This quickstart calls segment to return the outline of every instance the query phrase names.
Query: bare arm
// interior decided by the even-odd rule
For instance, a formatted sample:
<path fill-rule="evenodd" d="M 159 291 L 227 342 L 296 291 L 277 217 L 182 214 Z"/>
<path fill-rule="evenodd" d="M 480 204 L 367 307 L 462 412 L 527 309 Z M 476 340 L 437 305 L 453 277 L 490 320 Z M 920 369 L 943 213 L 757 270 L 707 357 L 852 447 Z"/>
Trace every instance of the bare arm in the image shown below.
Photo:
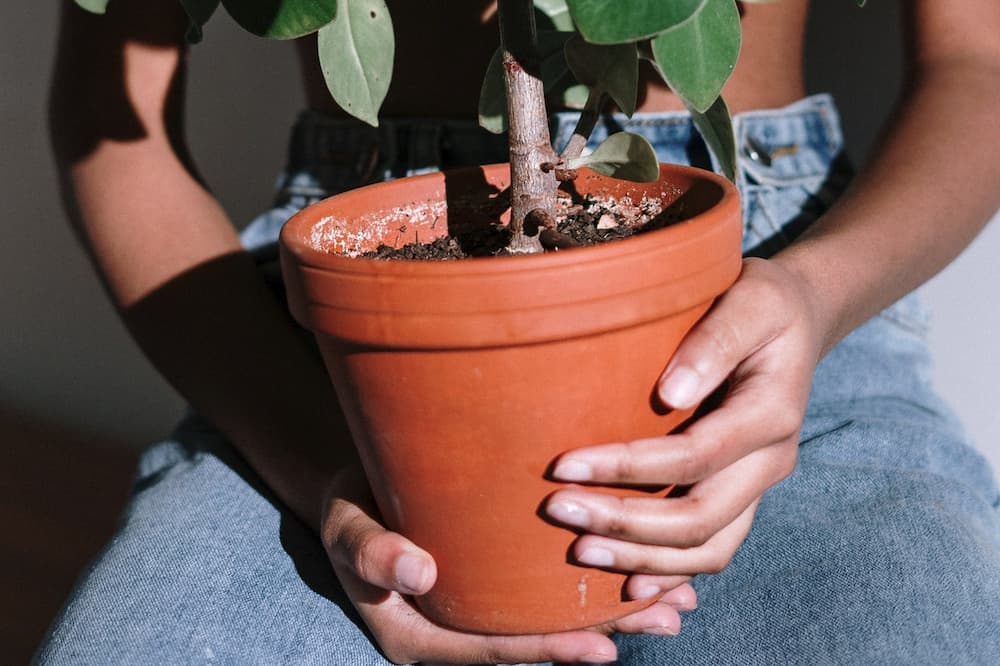
<path fill-rule="evenodd" d="M 189 168 L 182 124 L 185 48 L 181 45 L 186 19 L 176 0 L 112 3 L 106 16 L 94 17 L 65 2 L 50 107 L 52 136 L 69 211 L 117 308 L 139 345 L 160 371 L 197 410 L 213 421 L 230 439 L 270 487 L 315 530 L 320 524 L 322 495 L 335 469 L 352 459 L 352 448 L 333 391 L 322 367 L 256 273 L 251 259 L 241 250 L 236 233 L 218 204 Z"/>
<path fill-rule="evenodd" d="M 1000 5 L 992 0 L 968 0 L 944 3 L 924 0 L 904 4 L 908 26 L 908 74 L 906 88 L 871 160 L 839 203 L 796 244 L 776 259 L 803 277 L 816 297 L 815 311 L 827 333 L 824 350 L 869 317 L 936 274 L 966 247 L 1000 206 L 1000 192 L 996 175 L 1000 170 L 1000 58 Z"/>
<path fill-rule="evenodd" d="M 724 569 L 748 532 L 761 494 L 794 470 L 801 427 L 816 364 L 843 336 L 940 270 L 970 242 L 1000 206 L 1000 150 L 1000 6 L 994 0 L 914 1 L 907 5 L 910 68 L 908 84 L 874 157 L 840 201 L 799 240 L 771 260 L 747 259 L 741 277 L 685 339 L 660 380 L 659 394 L 666 405 L 680 408 L 696 405 L 730 377 L 723 403 L 679 434 L 625 443 L 584 448 L 567 454 L 553 472 L 564 480 L 608 483 L 691 484 L 688 494 L 679 498 L 622 501 L 576 489 L 557 492 L 548 505 L 549 516 L 589 531 L 575 543 L 574 552 L 580 560 L 634 572 L 630 586 L 636 589 L 647 582 L 645 574 L 693 574 Z"/>

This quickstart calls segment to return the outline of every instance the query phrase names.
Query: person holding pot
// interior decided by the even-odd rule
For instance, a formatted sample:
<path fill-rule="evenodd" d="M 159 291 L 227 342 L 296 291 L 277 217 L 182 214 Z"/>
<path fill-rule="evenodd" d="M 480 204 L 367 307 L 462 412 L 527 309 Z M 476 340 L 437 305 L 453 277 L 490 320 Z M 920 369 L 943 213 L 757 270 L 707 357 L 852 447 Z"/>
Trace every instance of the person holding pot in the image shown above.
<path fill-rule="evenodd" d="M 628 572 L 627 597 L 658 599 L 644 610 L 593 630 L 526 636 L 482 636 L 448 630 L 425 620 L 410 600 L 433 587 L 437 570 L 428 552 L 381 526 L 324 369 L 281 303 L 273 244 L 285 219 L 312 200 L 373 181 L 435 168 L 505 161 L 503 142 L 473 129 L 479 80 L 497 41 L 491 2 L 390 3 L 398 35 L 395 79 L 383 110 L 392 131 L 376 131 L 346 119 L 327 98 L 308 43 L 302 48 L 309 109 L 297 123 L 275 206 L 239 235 L 195 173 L 183 137 L 186 18 L 176 0 L 112 1 L 106 17 L 92 17 L 65 0 L 51 104 L 52 132 L 70 214 L 124 321 L 142 349 L 194 408 L 172 437 L 145 453 L 120 532 L 84 577 L 38 652 L 38 663 L 332 663 L 336 664 L 573 662 L 664 663 L 990 663 L 1000 652 L 1000 498 L 990 471 L 929 385 L 925 314 L 912 290 L 952 260 L 998 210 L 1000 74 L 1000 5 L 992 0 L 905 3 L 908 82 L 872 160 L 854 177 L 845 162 L 836 108 L 830 96 L 805 97 L 801 66 L 807 1 L 743 5 L 744 48 L 724 95 L 735 113 L 747 256 L 741 277 L 688 336 L 660 379 L 656 394 L 666 407 L 689 408 L 721 389 L 718 404 L 680 433 L 642 441 L 583 447 L 561 456 L 552 473 L 565 482 L 688 486 L 682 496 L 623 501 L 574 487 L 555 493 L 544 506 L 548 518 L 582 533 L 571 554 L 581 564 Z M 644 122 L 661 159 L 710 166 L 712 160 L 671 91 L 649 80 L 636 118 L 607 117 L 603 132 Z M 573 113 L 553 117 L 556 142 L 572 130 Z"/>

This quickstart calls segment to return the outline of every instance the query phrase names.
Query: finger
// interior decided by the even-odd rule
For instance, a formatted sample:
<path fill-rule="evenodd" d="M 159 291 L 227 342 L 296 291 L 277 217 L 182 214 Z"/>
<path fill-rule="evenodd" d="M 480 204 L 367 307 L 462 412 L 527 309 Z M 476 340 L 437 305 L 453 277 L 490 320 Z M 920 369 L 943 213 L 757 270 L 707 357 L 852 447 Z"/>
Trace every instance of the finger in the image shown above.
<path fill-rule="evenodd" d="M 759 448 L 797 438 L 801 422 L 804 398 L 809 392 L 780 386 L 781 379 L 762 376 L 751 376 L 738 383 L 718 408 L 691 424 L 685 431 L 667 436 L 641 439 L 626 443 L 606 444 L 575 449 L 560 456 L 553 467 L 552 477 L 560 481 L 622 485 L 690 485 L 710 476 Z"/>
<path fill-rule="evenodd" d="M 404 610 L 381 608 L 383 617 L 373 621 L 370 613 L 363 608 L 359 608 L 387 657 L 395 663 L 409 663 L 419 659 L 450 664 L 485 664 L 555 662 L 584 662 L 602 663 L 613 662 L 617 656 L 616 646 L 607 636 L 591 631 L 584 631 L 518 636 L 493 636 L 470 634 L 451 630 L 432 624 L 410 606 Z M 405 618 L 405 622 L 400 625 L 399 618 Z M 387 624 L 385 619 L 391 619 L 392 624 Z"/>
<path fill-rule="evenodd" d="M 796 436 L 752 453 L 699 483 L 694 484 L 671 508 L 674 519 L 671 529 L 673 539 L 671 545 L 690 548 L 706 544 L 717 533 L 737 520 L 750 507 L 754 507 L 768 490 L 789 476 L 795 469 L 798 452 L 798 437 Z"/>
<path fill-rule="evenodd" d="M 661 597 L 680 587 L 689 587 L 690 576 L 662 576 L 639 574 L 629 577 L 624 592 L 629 599 L 648 599 L 654 597 Z"/>
<path fill-rule="evenodd" d="M 358 577 L 350 566 L 334 561 L 333 566 L 341 585 L 373 634 L 378 645 L 391 662 L 401 664 L 419 661 L 449 664 L 532 663 L 553 661 L 606 663 L 615 661 L 617 654 L 615 644 L 606 636 L 589 630 L 547 634 L 516 636 L 488 636 L 456 631 L 431 623 L 407 598 L 395 593 L 378 595 L 372 585 Z"/>
<path fill-rule="evenodd" d="M 709 312 L 687 334 L 662 375 L 658 385 L 658 395 L 667 406 L 679 409 L 694 407 L 719 386 L 740 362 L 777 337 L 787 325 L 787 321 L 777 316 L 761 317 L 760 312 L 783 313 L 789 310 L 781 294 L 768 279 L 752 279 L 756 275 L 767 275 L 768 265 L 764 260 L 746 259 L 741 277 L 729 290 L 719 297 Z"/>
<path fill-rule="evenodd" d="M 617 632 L 633 634 L 643 633 L 644 634 L 673 636 L 679 634 L 681 627 L 681 618 L 677 609 L 670 604 L 657 601 L 646 608 L 623 618 L 619 619 L 612 623 L 612 629 Z"/>
<path fill-rule="evenodd" d="M 693 587 L 689 584 L 685 584 L 676 587 L 665 594 L 660 601 L 670 605 L 679 611 L 689 611 L 697 608 L 697 594 Z"/>
<path fill-rule="evenodd" d="M 322 538 L 331 560 L 347 566 L 362 580 L 379 588 L 411 595 L 423 594 L 431 588 L 436 580 L 436 565 L 431 555 L 400 535 L 386 529 L 374 518 L 372 509 L 357 502 L 339 498 L 332 501 L 325 520 Z"/>
<path fill-rule="evenodd" d="M 702 573 L 718 573 L 725 568 L 749 532 L 758 502 L 754 502 L 732 523 L 721 530 L 704 544 L 693 548 L 680 548 L 633 543 L 590 534 L 581 536 L 574 542 L 572 550 L 575 559 L 582 564 L 611 570 L 660 575 L 696 575 Z"/>
<path fill-rule="evenodd" d="M 690 487 L 686 494 L 675 497 L 622 497 L 589 491 L 578 486 L 557 491 L 545 502 L 544 511 L 549 517 L 565 525 L 620 540 L 663 546 L 690 547 L 704 544 L 724 527 L 730 524 L 770 487 L 791 473 L 796 462 L 797 439 L 789 439 L 778 444 L 754 451 L 705 480 Z"/>
<path fill-rule="evenodd" d="M 421 651 L 430 654 L 442 654 L 435 661 L 451 664 L 511 664 L 549 662 L 582 662 L 607 663 L 615 661 L 618 654 L 614 644 L 607 636 L 591 631 L 579 631 L 554 634 L 519 636 L 476 636 L 456 635 L 435 637 L 426 643 Z"/>
<path fill-rule="evenodd" d="M 697 593 L 687 581 L 691 580 L 689 576 L 660 576 L 645 574 L 636 574 L 629 577 L 625 587 L 625 592 L 628 597 L 634 599 L 648 598 L 654 596 L 659 596 L 659 602 L 668 604 L 679 611 L 688 611 L 697 608 Z"/>

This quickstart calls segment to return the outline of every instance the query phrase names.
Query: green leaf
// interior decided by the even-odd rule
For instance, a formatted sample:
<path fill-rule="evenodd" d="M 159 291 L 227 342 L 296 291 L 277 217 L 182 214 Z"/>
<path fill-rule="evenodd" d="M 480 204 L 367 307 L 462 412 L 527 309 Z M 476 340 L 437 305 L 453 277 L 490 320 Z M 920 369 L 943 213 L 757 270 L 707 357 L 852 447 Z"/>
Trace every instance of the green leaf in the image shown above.
<path fill-rule="evenodd" d="M 585 106 L 590 92 L 586 85 L 578 84 L 567 87 L 560 92 L 560 96 L 564 105 L 568 108 L 582 110 Z"/>
<path fill-rule="evenodd" d="M 688 21 L 662 33 L 653 40 L 652 47 L 656 62 L 670 87 L 679 95 L 686 105 L 702 112 L 706 111 L 718 96 L 733 70 L 740 50 L 741 28 L 739 13 L 735 0 L 707 0 L 701 9 Z"/>
<path fill-rule="evenodd" d="M 588 42 L 605 44 L 630 42 L 653 36 L 690 18 L 708 0 L 566 0 L 573 22 Z"/>
<path fill-rule="evenodd" d="M 552 25 L 556 30 L 563 31 L 574 31 L 573 23 L 565 0 L 534 0 L 535 7 L 539 10 L 551 21 Z"/>
<path fill-rule="evenodd" d="M 546 92 L 548 96 L 561 102 L 562 106 L 569 109 L 582 110 L 585 106 L 590 94 L 590 90 L 587 86 L 577 83 L 571 72 L 567 70 L 562 77 L 557 80 L 550 86 L 546 83 Z"/>
<path fill-rule="evenodd" d="M 638 86 L 638 53 L 635 44 L 597 45 L 588 43 L 578 36 L 574 36 L 567 41 L 564 49 L 567 65 L 581 84 L 606 92 L 629 118 L 635 112 Z"/>
<path fill-rule="evenodd" d="M 200 42 L 203 36 L 202 28 L 212 16 L 220 4 L 220 0 L 181 0 L 181 4 L 189 18 L 189 27 L 186 35 L 186 39 L 189 43 L 194 44 Z"/>
<path fill-rule="evenodd" d="M 611 135 L 590 154 L 569 160 L 567 164 L 571 168 L 586 166 L 603 175 L 638 182 L 653 182 L 659 178 L 659 164 L 654 149 L 645 138 L 639 135 L 626 132 L 619 132 Z"/>
<path fill-rule="evenodd" d="M 489 64 L 481 87 L 478 111 L 480 126 L 495 134 L 501 134 L 507 130 L 506 100 L 502 61 L 502 49 L 498 48 L 494 53 Z"/>
<path fill-rule="evenodd" d="M 721 96 L 703 113 L 689 108 L 695 126 L 716 158 L 722 172 L 729 180 L 735 182 L 736 164 L 736 147 L 733 126 L 729 110 L 724 100 Z"/>
<path fill-rule="evenodd" d="M 96 14 L 105 14 L 109 0 L 75 0 L 75 3 L 81 8 L 89 12 Z"/>
<path fill-rule="evenodd" d="M 320 63 L 327 86 L 336 102 L 348 113 L 374 126 L 378 125 L 377 115 L 388 90 L 392 74 L 394 51 L 394 34 L 389 12 L 383 0 L 339 0 L 337 17 L 319 31 L 318 47 Z"/>
<path fill-rule="evenodd" d="M 274 39 L 291 39 L 312 33 L 331 22 L 337 14 L 339 0 L 222 0 L 223 5 L 234 20 L 246 30 L 256 35 Z"/>

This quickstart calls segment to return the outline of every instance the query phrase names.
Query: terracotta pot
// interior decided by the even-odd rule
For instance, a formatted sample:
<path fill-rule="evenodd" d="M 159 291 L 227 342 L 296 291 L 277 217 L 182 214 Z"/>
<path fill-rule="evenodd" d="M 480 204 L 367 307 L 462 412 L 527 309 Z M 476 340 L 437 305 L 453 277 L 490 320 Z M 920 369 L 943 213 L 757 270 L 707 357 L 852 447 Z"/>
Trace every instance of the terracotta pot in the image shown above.
<path fill-rule="evenodd" d="M 690 414 L 665 411 L 654 398 L 655 382 L 683 336 L 740 271 L 740 208 L 735 187 L 712 173 L 664 164 L 658 184 L 626 183 L 586 172 L 574 183 L 577 192 L 662 198 L 666 214 L 678 214 L 687 221 L 621 241 L 542 255 L 433 262 L 383 261 L 351 257 L 380 243 L 398 244 L 496 220 L 495 192 L 509 183 L 506 164 L 440 174 L 432 174 L 361 188 L 320 202 L 291 218 L 281 234 L 281 257 L 292 313 L 315 334 L 349 423 L 385 523 L 430 552 L 438 562 L 438 583 L 416 603 L 434 621 L 464 630 L 495 633 L 539 633 L 591 626 L 628 614 L 651 602 L 623 602 L 624 575 L 572 564 L 568 551 L 577 534 L 543 520 L 538 508 L 561 485 L 545 478 L 557 455 L 580 446 L 660 435 L 673 429 Z M 665 490 L 607 488 L 600 491 L 619 494 L 661 493 Z"/>

